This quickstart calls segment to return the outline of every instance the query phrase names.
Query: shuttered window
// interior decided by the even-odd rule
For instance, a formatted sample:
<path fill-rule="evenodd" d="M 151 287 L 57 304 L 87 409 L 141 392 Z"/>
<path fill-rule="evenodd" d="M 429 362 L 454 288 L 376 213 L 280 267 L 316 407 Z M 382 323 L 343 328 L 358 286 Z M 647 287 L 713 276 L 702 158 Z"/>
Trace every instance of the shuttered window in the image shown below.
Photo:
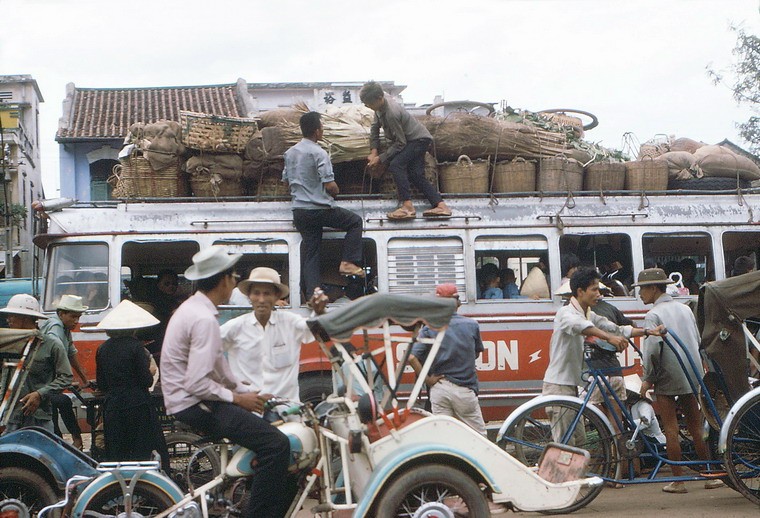
<path fill-rule="evenodd" d="M 419 294 L 430 295 L 434 293 L 436 285 L 443 283 L 455 283 L 459 289 L 460 294 L 464 297 L 465 289 L 465 272 L 463 244 L 459 238 L 397 238 L 389 240 L 388 249 L 388 276 L 390 293 Z"/>

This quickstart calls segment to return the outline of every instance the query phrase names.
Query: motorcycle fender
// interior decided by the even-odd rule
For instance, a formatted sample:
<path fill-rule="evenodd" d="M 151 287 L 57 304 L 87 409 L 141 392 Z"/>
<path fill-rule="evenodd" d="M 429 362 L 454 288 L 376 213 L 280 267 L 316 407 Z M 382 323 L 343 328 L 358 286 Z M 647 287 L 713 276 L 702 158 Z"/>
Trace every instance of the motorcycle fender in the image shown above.
<path fill-rule="evenodd" d="M 394 455 L 385 458 L 373 471 L 367 484 L 365 491 L 357 505 L 354 516 L 367 516 L 374 501 L 381 492 L 392 476 L 403 470 L 405 466 L 411 462 L 416 465 L 420 464 L 419 460 L 431 456 L 437 456 L 435 463 L 439 463 L 441 457 L 455 458 L 466 463 L 479 473 L 490 487 L 496 488 L 497 484 L 479 461 L 473 457 L 459 450 L 446 445 L 436 444 L 416 444 L 405 447 L 399 448 Z"/>
<path fill-rule="evenodd" d="M 732 406 L 725 419 L 722 425 L 720 432 L 718 446 L 718 453 L 725 453 L 727 446 L 728 431 L 739 410 L 752 398 L 760 394 L 760 387 L 758 387 L 745 394 Z"/>
<path fill-rule="evenodd" d="M 111 472 L 105 472 L 87 485 L 76 500 L 70 516 L 73 518 L 81 518 L 90 501 L 102 490 L 113 483 L 118 483 L 117 477 Z M 140 476 L 140 480 L 161 490 L 171 497 L 174 503 L 179 502 L 184 496 L 182 492 L 170 479 L 158 472 L 154 471 L 146 471 Z M 122 474 L 128 483 L 131 478 L 134 474 L 134 471 L 122 470 Z"/>
<path fill-rule="evenodd" d="M 578 397 L 568 396 L 547 395 L 545 396 L 538 396 L 523 404 L 514 410 L 501 426 L 498 432 L 496 440 L 497 445 L 501 441 L 506 431 L 523 412 L 531 408 L 544 405 L 549 401 L 561 401 L 574 402 L 581 406 L 584 400 Z M 614 429 L 606 415 L 595 405 L 589 404 L 585 407 L 600 418 L 609 431 L 614 435 Z"/>

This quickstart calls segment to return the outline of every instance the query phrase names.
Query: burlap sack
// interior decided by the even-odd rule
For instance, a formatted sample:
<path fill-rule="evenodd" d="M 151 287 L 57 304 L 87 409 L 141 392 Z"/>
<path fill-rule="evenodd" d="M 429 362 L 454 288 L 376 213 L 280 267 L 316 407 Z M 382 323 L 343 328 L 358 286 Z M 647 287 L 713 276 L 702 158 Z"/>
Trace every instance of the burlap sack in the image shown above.
<path fill-rule="evenodd" d="M 177 165 L 180 158 L 185 152 L 185 147 L 181 142 L 181 126 L 175 121 L 162 120 L 147 124 L 140 122 L 131 125 L 125 143 L 134 144 L 136 149 L 142 151 L 153 169 L 157 171 Z"/>
<path fill-rule="evenodd" d="M 268 111 L 260 113 L 260 119 L 258 123 L 259 128 L 273 127 L 285 124 L 299 125 L 300 119 L 304 112 L 291 108 L 280 108 Z"/>
<path fill-rule="evenodd" d="M 692 153 L 685 151 L 673 151 L 663 154 L 657 159 L 666 161 L 668 166 L 669 179 L 684 180 L 696 177 L 702 177 L 703 173 L 696 165 L 696 158 Z"/>
<path fill-rule="evenodd" d="M 263 128 L 261 132 L 264 151 L 270 160 L 276 157 L 282 157 L 287 150 L 301 140 L 302 137 L 298 126 L 291 125 L 285 126 L 275 126 Z"/>
<path fill-rule="evenodd" d="M 531 269 L 528 275 L 522 284 L 520 292 L 521 296 L 532 298 L 550 298 L 549 286 L 545 274 L 540 268 L 536 266 Z"/>
<path fill-rule="evenodd" d="M 734 178 L 739 177 L 739 178 L 751 181 L 760 179 L 760 168 L 753 161 L 746 157 L 737 154 L 726 147 L 718 145 L 710 145 L 701 147 L 695 151 L 694 155 L 696 159 L 696 163 L 704 173 L 705 176 L 729 177 Z"/>
<path fill-rule="evenodd" d="M 696 150 L 706 145 L 705 143 L 701 142 L 688 138 L 678 138 L 670 142 L 669 148 L 671 152 L 688 152 L 693 154 Z"/>
<path fill-rule="evenodd" d="M 242 177 L 243 162 L 241 157 L 236 154 L 202 154 L 204 155 L 194 156 L 188 159 L 186 167 L 188 173 L 192 177 L 201 174 L 218 174 L 222 179 L 229 180 L 238 180 Z"/>

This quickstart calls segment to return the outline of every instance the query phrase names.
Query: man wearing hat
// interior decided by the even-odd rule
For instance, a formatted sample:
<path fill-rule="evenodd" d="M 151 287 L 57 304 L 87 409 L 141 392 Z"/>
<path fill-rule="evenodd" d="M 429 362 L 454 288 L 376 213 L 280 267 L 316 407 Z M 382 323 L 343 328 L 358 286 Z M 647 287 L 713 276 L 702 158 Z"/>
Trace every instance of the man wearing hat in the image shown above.
<path fill-rule="evenodd" d="M 110 461 L 151 460 L 154 450 L 161 454 L 164 471 L 169 469 L 169 455 L 156 411 L 153 405 L 149 389 L 153 382 L 153 375 L 150 370 L 150 353 L 136 336 L 136 330 L 156 326 L 160 321 L 148 312 L 129 300 L 123 300 L 95 327 L 105 331 L 110 338 L 99 346 L 96 355 L 96 372 L 98 388 L 105 394 L 104 405 L 104 430 L 106 459 Z"/>
<path fill-rule="evenodd" d="M 288 296 L 289 288 L 280 282 L 280 275 L 274 270 L 265 266 L 252 269 L 248 279 L 242 281 L 237 285 L 240 292 L 249 298 L 253 311 L 224 323 L 221 328 L 223 348 L 227 354 L 232 372 L 238 379 L 249 383 L 253 389 L 299 402 L 299 389 L 298 380 L 300 349 L 302 344 L 315 340 L 306 324 L 306 319 L 294 313 L 275 309 L 277 301 Z M 324 294 L 316 293 L 309 302 L 316 314 L 324 314 L 327 298 Z"/>
<path fill-rule="evenodd" d="M 83 304 L 83 298 L 77 295 L 63 294 L 56 306 L 56 315 L 49 318 L 40 326 L 40 330 L 46 337 L 59 343 L 66 351 L 72 370 L 79 376 L 83 387 L 87 387 L 90 383 L 78 359 L 77 350 L 74 345 L 72 332 L 79 322 L 81 315 L 89 308 Z M 50 396 L 53 414 L 53 421 L 55 433 L 61 436 L 57 421 L 59 412 L 67 428 L 72 435 L 73 446 L 81 450 L 83 446 L 81 431 L 69 397 L 62 393 L 57 393 Z"/>
<path fill-rule="evenodd" d="M 240 258 L 241 254 L 228 254 L 222 246 L 211 246 L 195 254 L 192 259 L 194 264 L 185 271 L 185 278 L 196 282 L 197 291 L 176 310 L 169 322 L 164 339 L 161 360 L 162 389 L 167 413 L 205 434 L 229 440 L 256 452 L 257 468 L 252 478 L 249 504 L 243 515 L 244 518 L 279 518 L 285 514 L 294 496 L 291 491 L 285 490 L 290 452 L 289 439 L 276 428 L 252 412 L 262 413 L 267 396 L 254 392 L 234 376 L 223 354 L 217 307 L 227 302 L 237 282 L 234 266 Z"/>
<path fill-rule="evenodd" d="M 53 433 L 53 428 L 50 396 L 60 392 L 72 382 L 71 368 L 64 347 L 57 341 L 44 336 L 38 347 L 33 361 L 28 370 L 24 386 L 20 394 L 19 404 L 14 411 L 7 428 L 6 433 L 28 426 L 39 426 Z M 47 318 L 40 310 L 39 302 L 32 295 L 18 294 L 10 298 L 7 306 L 0 311 L 6 314 L 9 327 L 19 329 L 37 329 L 37 320 Z"/>
<path fill-rule="evenodd" d="M 692 436 L 698 456 L 702 459 L 709 459 L 708 450 L 702 436 L 702 417 L 697 398 L 692 390 L 689 378 L 694 386 L 698 387 L 698 379 L 704 376 L 699 349 L 700 338 L 695 316 L 686 305 L 676 301 L 666 293 L 666 287 L 673 282 L 660 267 L 641 270 L 633 287 L 639 287 L 639 296 L 644 304 L 654 304 L 645 317 L 645 327 L 663 326 L 679 337 L 688 350 L 683 350 L 672 340 L 676 354 L 659 337 L 651 336 L 645 338 L 642 349 L 643 381 L 640 393 L 643 398 L 649 389 L 653 388 L 656 395 L 666 440 L 668 459 L 675 461 L 681 461 L 681 452 L 677 412 L 679 407 L 686 418 L 687 427 Z M 673 482 L 663 487 L 663 491 L 671 493 L 687 493 L 684 482 Z M 705 482 L 705 487 L 709 489 L 722 486 L 719 480 Z M 683 466 L 672 465 L 673 476 L 682 476 Z M 688 357 L 690 357 L 698 372 L 693 372 Z M 685 373 L 680 362 L 684 364 L 689 374 Z"/>
<path fill-rule="evenodd" d="M 469 317 L 453 314 L 437 355 L 430 369 L 430 373 L 426 379 L 432 412 L 457 418 L 484 436 L 486 431 L 478 398 L 479 387 L 475 365 L 478 355 L 484 350 L 478 323 Z M 414 343 L 409 363 L 418 375 L 430 350 L 432 344 Z M 457 307 L 461 306 L 457 285 L 448 283 L 436 286 L 436 296 L 457 299 Z M 419 334 L 420 338 L 433 338 L 438 333 L 423 325 Z"/>

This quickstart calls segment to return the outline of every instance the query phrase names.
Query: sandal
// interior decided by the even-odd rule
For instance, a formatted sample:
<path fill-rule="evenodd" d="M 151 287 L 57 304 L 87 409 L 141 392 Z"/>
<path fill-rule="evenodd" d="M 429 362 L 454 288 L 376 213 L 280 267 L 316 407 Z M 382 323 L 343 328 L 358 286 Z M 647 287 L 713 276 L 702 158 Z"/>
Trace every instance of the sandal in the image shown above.
<path fill-rule="evenodd" d="M 672 482 L 662 488 L 662 491 L 668 493 L 683 494 L 688 492 L 688 491 L 683 482 Z"/>
<path fill-rule="evenodd" d="M 386 215 L 389 220 L 407 220 L 416 218 L 416 212 L 413 210 L 409 210 L 403 207 L 399 207 Z"/>
<path fill-rule="evenodd" d="M 348 263 L 351 265 L 346 268 L 340 268 L 338 273 L 342 276 L 354 276 L 363 278 L 367 275 L 364 269 L 358 266 Z"/>
<path fill-rule="evenodd" d="M 423 217 L 449 217 L 453 214 L 449 208 L 437 207 L 434 208 L 430 209 L 423 212 Z"/>

